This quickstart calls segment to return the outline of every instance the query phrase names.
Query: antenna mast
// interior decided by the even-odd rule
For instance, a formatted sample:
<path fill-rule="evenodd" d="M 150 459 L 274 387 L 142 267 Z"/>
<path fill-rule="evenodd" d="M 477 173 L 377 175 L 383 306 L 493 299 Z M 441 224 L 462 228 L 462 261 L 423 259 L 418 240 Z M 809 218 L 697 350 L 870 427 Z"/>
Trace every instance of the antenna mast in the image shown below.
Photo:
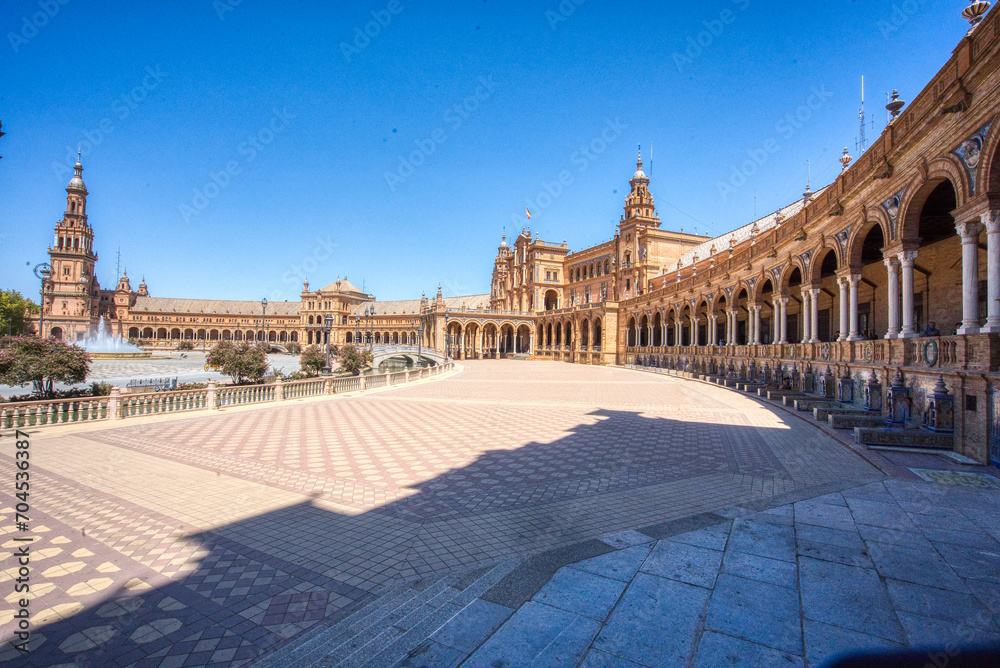
<path fill-rule="evenodd" d="M 865 89 L 864 82 L 864 77 L 862 74 L 861 91 L 861 106 L 859 114 L 860 122 L 860 129 L 859 144 L 860 152 L 864 153 L 867 149 L 866 131 L 865 127 L 866 123 L 866 118 L 864 106 Z"/>
<path fill-rule="evenodd" d="M 121 270 L 120 272 L 121 264 L 121 256 L 120 247 L 119 245 L 117 252 L 116 279 L 120 280 L 121 276 Z"/>

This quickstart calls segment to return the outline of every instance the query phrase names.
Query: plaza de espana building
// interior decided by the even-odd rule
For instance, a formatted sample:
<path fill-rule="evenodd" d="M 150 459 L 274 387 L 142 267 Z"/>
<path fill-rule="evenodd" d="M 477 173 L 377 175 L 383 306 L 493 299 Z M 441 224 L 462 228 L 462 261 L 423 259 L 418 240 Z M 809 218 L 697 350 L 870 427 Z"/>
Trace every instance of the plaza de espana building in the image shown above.
<path fill-rule="evenodd" d="M 80 163 L 67 189 L 67 207 L 49 250 L 53 275 L 44 284 L 44 334 L 68 340 L 84 339 L 103 320 L 110 331 L 156 351 L 192 339 L 199 348 L 220 340 L 267 340 L 273 343 L 423 345 L 462 359 L 511 357 L 597 365 L 633 365 L 694 375 L 732 385 L 738 379 L 773 385 L 791 379 L 794 388 L 863 405 L 878 398 L 878 411 L 889 419 L 901 410 L 908 425 L 954 434 L 954 451 L 980 462 L 990 461 L 990 445 L 1000 441 L 1000 11 L 993 10 L 960 41 L 947 63 L 909 104 L 892 104 L 893 120 L 862 155 L 852 160 L 845 150 L 842 173 L 832 183 L 771 214 L 714 239 L 662 229 L 641 157 L 612 240 L 580 251 L 539 239 L 527 229 L 498 246 L 489 294 L 444 298 L 442 294 L 405 301 L 380 301 L 343 279 L 316 290 L 305 284 L 298 302 L 268 303 L 265 320 L 261 302 L 177 299 L 154 296 L 144 282 L 134 289 L 124 273 L 114 289 L 101 289 L 95 277 L 94 232 L 86 216 L 87 194 Z"/>

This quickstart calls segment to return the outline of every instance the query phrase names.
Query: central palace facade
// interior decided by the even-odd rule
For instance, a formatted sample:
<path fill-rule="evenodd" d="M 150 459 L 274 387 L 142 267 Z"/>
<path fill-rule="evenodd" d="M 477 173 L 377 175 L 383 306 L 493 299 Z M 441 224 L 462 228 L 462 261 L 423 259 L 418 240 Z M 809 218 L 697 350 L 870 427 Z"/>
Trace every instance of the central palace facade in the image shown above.
<path fill-rule="evenodd" d="M 980 462 L 989 461 L 991 443 L 1000 443 L 1000 212 L 1000 16 L 996 9 L 963 38 L 944 67 L 856 161 L 845 155 L 843 171 L 833 183 L 776 212 L 714 239 L 662 229 L 640 156 L 612 241 L 572 253 L 564 243 L 545 242 L 527 230 L 500 244 L 493 264 L 490 294 L 446 298 L 441 295 L 403 301 L 380 301 L 343 279 L 316 290 L 304 283 L 299 302 L 268 303 L 265 313 L 260 302 L 176 299 L 152 296 L 144 280 L 135 290 L 124 273 L 114 289 L 102 289 L 95 278 L 94 232 L 86 217 L 87 192 L 80 163 L 67 189 L 67 207 L 49 249 L 53 273 L 43 286 L 44 335 L 71 340 L 86 338 L 103 321 L 111 333 L 138 340 L 147 349 L 175 347 L 186 339 L 207 347 L 220 340 L 377 345 L 420 344 L 460 359 L 514 357 L 603 365 L 634 364 L 719 378 L 793 379 L 797 387 L 850 389 L 859 402 L 868 387 L 906 389 L 909 424 L 937 424 L 942 385 L 952 398 L 955 450 Z"/>

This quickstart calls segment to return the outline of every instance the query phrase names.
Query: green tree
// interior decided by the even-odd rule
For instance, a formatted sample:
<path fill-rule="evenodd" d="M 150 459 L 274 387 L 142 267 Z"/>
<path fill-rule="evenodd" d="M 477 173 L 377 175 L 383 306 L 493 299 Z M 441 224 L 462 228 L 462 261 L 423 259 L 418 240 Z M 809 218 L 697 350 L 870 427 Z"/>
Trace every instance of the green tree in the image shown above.
<path fill-rule="evenodd" d="M 313 376 L 319 374 L 326 365 L 326 355 L 315 347 L 310 347 L 302 352 L 300 359 L 300 366 L 305 372 Z"/>
<path fill-rule="evenodd" d="M 10 333 L 14 335 L 20 335 L 24 334 L 25 313 L 38 314 L 39 306 L 24 297 L 16 290 L 0 290 L 0 335 L 6 335 Z"/>
<path fill-rule="evenodd" d="M 245 342 L 238 344 L 228 341 L 222 341 L 210 352 L 206 360 L 207 365 L 216 367 L 225 375 L 231 377 L 236 384 L 254 383 L 260 382 L 268 371 L 268 363 L 265 351 L 262 345 Z"/>
<path fill-rule="evenodd" d="M 54 396 L 53 384 L 57 382 L 70 384 L 84 383 L 89 372 L 91 359 L 90 355 L 83 349 L 54 339 L 42 339 L 35 337 L 12 337 L 6 346 L 0 349 L 0 384 L 15 386 L 33 385 L 34 395 L 50 398 Z"/>
<path fill-rule="evenodd" d="M 353 346 L 348 345 L 340 350 L 340 361 L 342 370 L 357 376 L 363 368 L 371 363 L 373 359 L 371 351 L 367 350 L 361 351 Z"/>

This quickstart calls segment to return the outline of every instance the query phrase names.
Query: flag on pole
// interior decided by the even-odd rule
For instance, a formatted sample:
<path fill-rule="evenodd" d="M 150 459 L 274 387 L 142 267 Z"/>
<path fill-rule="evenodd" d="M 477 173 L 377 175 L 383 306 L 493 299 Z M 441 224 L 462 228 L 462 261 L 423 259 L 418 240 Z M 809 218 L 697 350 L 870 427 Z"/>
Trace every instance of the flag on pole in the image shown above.
<path fill-rule="evenodd" d="M 527 219 L 531 220 L 531 215 L 530 210 L 526 208 L 526 213 Z"/>

